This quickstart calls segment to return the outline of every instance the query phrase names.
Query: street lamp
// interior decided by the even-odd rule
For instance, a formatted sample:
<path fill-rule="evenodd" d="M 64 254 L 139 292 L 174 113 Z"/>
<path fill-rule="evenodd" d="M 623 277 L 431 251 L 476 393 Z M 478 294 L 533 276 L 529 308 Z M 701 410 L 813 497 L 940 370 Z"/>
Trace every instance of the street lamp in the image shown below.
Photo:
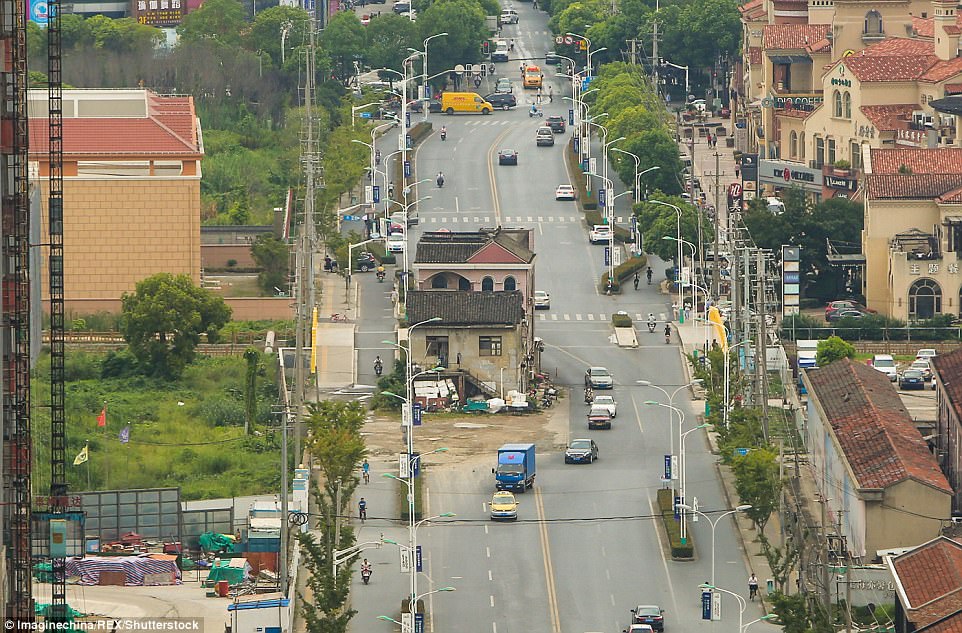
<path fill-rule="evenodd" d="M 429 91 L 427 75 L 429 71 L 428 60 L 428 45 L 430 41 L 435 38 L 449 35 L 446 31 L 429 36 L 423 40 L 424 52 L 424 58 L 423 62 L 424 70 L 423 74 L 424 78 L 422 84 L 422 88 L 424 92 L 424 97 L 429 99 Z M 428 115 L 429 108 L 422 102 L 423 117 L 422 120 L 426 120 Z"/>
<path fill-rule="evenodd" d="M 352 128 L 355 128 L 355 120 L 356 122 L 355 113 L 358 111 L 371 106 L 378 105 L 379 101 L 370 103 L 358 106 L 352 106 L 351 111 L 352 109 Z"/>
<path fill-rule="evenodd" d="M 429 595 L 442 592 L 449 592 L 456 591 L 456 587 L 444 587 L 416 596 L 411 595 L 415 602 L 415 606 L 417 601 Z M 406 624 L 384 615 L 378 615 L 376 619 L 390 622 L 402 627 L 402 632 L 409 627 L 413 630 L 413 623 Z M 415 607 L 410 605 L 408 613 L 412 614 L 412 619 Z M 402 620 L 404 616 L 402 613 Z"/>
<path fill-rule="evenodd" d="M 639 201 L 641 195 L 640 190 L 640 180 L 641 176 L 652 171 L 661 169 L 659 165 L 656 165 L 640 171 L 640 166 L 641 158 L 636 154 L 616 147 L 611 150 L 632 157 L 635 163 L 634 194 L 635 203 Z"/>
<path fill-rule="evenodd" d="M 723 347 L 724 357 L 724 384 L 723 386 L 724 392 L 723 423 L 727 431 L 729 427 L 730 391 L 730 353 L 733 348 L 743 345 L 751 343 L 750 339 L 744 340 L 736 344 L 732 345 L 728 342 L 731 334 L 726 325 L 705 319 L 703 320 L 710 325 L 715 326 L 720 326 L 725 332 L 725 339 Z"/>
<path fill-rule="evenodd" d="M 743 614 L 747 607 L 747 601 L 741 595 L 708 583 L 699 584 L 699 589 L 706 589 L 710 591 L 716 590 L 733 596 L 739 604 L 739 633 L 744 633 L 747 628 L 758 621 L 767 620 L 777 617 L 777 614 L 770 614 L 757 619 L 743 625 Z"/>
<path fill-rule="evenodd" d="M 649 200 L 650 203 L 669 207 L 675 210 L 677 216 L 676 229 L 676 235 L 678 240 L 677 247 L 677 278 L 674 280 L 678 288 L 678 305 L 679 323 L 683 323 L 682 309 L 683 305 L 683 294 L 681 281 L 683 260 L 682 259 L 681 230 L 680 226 L 682 213 L 680 208 L 676 205 L 657 200 Z"/>
<path fill-rule="evenodd" d="M 711 558 L 711 584 L 715 585 L 715 532 L 717 524 L 725 517 L 740 512 L 744 512 L 753 508 L 747 504 L 737 506 L 735 509 L 725 512 L 717 517 L 714 521 L 706 514 L 685 503 L 680 503 L 676 507 L 686 511 L 690 511 L 705 518 L 710 524 L 712 533 L 711 546 L 712 555 Z"/>
<path fill-rule="evenodd" d="M 695 379 L 690 382 L 680 386 L 670 394 L 663 388 L 647 380 L 637 380 L 636 384 L 643 386 L 654 388 L 662 392 L 668 398 L 669 404 L 674 408 L 670 417 L 670 424 L 673 425 L 674 411 L 680 410 L 673 407 L 673 399 L 679 392 L 694 385 L 701 385 L 704 381 L 701 379 Z M 672 461 L 674 458 L 674 429 L 671 425 L 670 434 L 670 451 L 669 456 Z M 676 469 L 671 468 L 670 477 L 672 479 L 678 478 Z M 680 427 L 682 422 L 683 416 L 679 417 L 679 435 L 680 433 Z"/>
<path fill-rule="evenodd" d="M 663 236 L 662 240 L 677 241 L 691 248 L 692 255 L 691 258 L 693 269 L 696 262 L 696 248 L 695 244 L 679 237 Z M 695 292 L 694 276 L 693 271 L 689 275 L 689 281 L 688 286 L 692 288 L 691 292 L 693 305 L 693 309 L 697 312 L 697 300 Z M 680 304 L 679 309 L 680 311 L 684 309 L 684 304 Z M 682 263 L 680 261 L 679 266 L 679 270 L 681 270 Z M 685 321 L 682 317 L 681 322 Z"/>

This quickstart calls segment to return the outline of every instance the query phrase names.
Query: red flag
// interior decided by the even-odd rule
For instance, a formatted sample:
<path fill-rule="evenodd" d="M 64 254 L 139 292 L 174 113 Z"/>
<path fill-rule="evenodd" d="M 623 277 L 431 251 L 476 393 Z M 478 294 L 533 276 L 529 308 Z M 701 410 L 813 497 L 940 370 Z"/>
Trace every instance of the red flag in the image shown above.
<path fill-rule="evenodd" d="M 97 418 L 98 427 L 106 427 L 106 404 Z"/>

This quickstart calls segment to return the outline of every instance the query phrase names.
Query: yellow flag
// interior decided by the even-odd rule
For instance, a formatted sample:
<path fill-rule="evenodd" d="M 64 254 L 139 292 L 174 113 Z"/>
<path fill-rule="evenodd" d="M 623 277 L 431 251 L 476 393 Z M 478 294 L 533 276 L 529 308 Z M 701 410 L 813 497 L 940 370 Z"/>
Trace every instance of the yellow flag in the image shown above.
<path fill-rule="evenodd" d="M 727 351 L 728 344 L 725 327 L 724 326 L 724 320 L 720 312 L 717 307 L 713 306 L 708 310 L 708 320 L 710 321 L 715 332 L 715 338 L 720 340 L 721 347 L 723 352 Z"/>
<path fill-rule="evenodd" d="M 85 445 L 84 447 L 76 457 L 73 463 L 76 466 L 80 465 L 88 461 L 88 445 Z"/>

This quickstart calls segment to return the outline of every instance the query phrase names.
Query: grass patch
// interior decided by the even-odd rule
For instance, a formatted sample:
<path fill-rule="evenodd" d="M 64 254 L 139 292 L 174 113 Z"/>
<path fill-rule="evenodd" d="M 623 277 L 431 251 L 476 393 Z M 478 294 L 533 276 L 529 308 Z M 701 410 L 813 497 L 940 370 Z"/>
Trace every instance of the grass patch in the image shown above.
<path fill-rule="evenodd" d="M 663 488 L 657 491 L 657 498 L 658 504 L 669 541 L 672 557 L 679 559 L 689 559 L 693 557 L 694 544 L 690 529 L 685 544 L 681 544 L 680 529 L 680 523 L 674 519 L 674 490 Z"/>
<path fill-rule="evenodd" d="M 277 396 L 272 357 L 262 356 L 262 375 L 258 379 L 255 427 L 261 435 L 244 435 L 244 404 L 245 360 L 241 357 L 200 358 L 187 368 L 182 378 L 176 382 L 156 380 L 137 375 L 120 378 L 101 378 L 105 355 L 68 353 L 66 397 L 68 480 L 70 491 L 179 486 L 184 500 L 263 494 L 278 489 L 280 438 L 271 430 L 274 424 L 269 406 Z M 34 487 L 38 490 L 49 489 L 50 430 L 49 356 L 39 361 L 33 381 Z M 89 443 L 89 461 L 73 467 L 72 460 Z M 98 428 L 96 419 L 107 401 L 106 427 Z M 130 442 L 121 444 L 119 433 L 129 425 Z"/>
<path fill-rule="evenodd" d="M 422 464 L 418 475 L 415 479 L 414 490 L 414 506 L 415 522 L 423 518 L 423 483 L 425 475 L 425 469 Z M 409 506 L 407 496 L 409 488 L 405 484 L 398 482 L 397 485 L 396 498 L 398 506 L 398 514 L 403 522 L 409 521 Z"/>
<path fill-rule="evenodd" d="M 632 321 L 631 317 L 627 314 L 619 314 L 617 313 L 612 315 L 611 320 L 614 327 L 632 327 Z"/>

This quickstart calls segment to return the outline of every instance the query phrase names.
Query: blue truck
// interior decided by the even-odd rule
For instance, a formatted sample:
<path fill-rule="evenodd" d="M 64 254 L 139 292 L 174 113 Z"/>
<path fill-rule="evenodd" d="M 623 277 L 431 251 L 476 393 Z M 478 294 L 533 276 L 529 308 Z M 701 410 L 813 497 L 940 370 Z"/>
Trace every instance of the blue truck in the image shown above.
<path fill-rule="evenodd" d="M 496 486 L 497 490 L 513 490 L 524 493 L 527 488 L 533 487 L 536 475 L 535 444 L 506 444 L 498 449 L 498 457 L 497 468 L 491 470 L 495 475 Z"/>

